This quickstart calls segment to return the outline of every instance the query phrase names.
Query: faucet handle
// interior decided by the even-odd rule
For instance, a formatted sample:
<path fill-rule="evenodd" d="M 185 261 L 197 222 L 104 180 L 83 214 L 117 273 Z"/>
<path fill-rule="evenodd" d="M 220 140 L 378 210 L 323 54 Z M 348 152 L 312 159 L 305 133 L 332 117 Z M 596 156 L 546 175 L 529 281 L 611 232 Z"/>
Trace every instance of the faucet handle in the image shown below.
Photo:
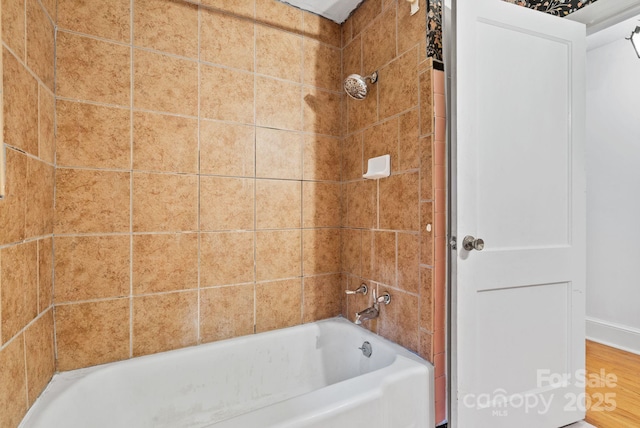
<path fill-rule="evenodd" d="M 391 299 L 391 295 L 387 292 L 386 292 L 379 296 L 376 296 L 376 295 L 375 291 L 373 295 L 374 299 L 374 303 L 383 303 L 386 305 L 390 304 Z"/>
<path fill-rule="evenodd" d="M 366 295 L 368 291 L 368 287 L 363 283 L 358 289 L 354 290 L 347 290 L 344 292 L 348 295 L 354 295 L 359 294 Z"/>

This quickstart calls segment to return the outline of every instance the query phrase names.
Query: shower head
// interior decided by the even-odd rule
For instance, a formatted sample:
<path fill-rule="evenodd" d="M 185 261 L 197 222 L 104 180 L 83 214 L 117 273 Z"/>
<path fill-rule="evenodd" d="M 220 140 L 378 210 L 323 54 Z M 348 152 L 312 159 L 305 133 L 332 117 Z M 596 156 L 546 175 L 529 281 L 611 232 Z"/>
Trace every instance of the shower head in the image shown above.
<path fill-rule="evenodd" d="M 378 78 L 378 74 L 377 71 L 368 76 L 363 77 L 357 74 L 352 74 L 347 77 L 344 82 L 344 89 L 346 93 L 354 99 L 359 100 L 363 100 L 367 95 L 368 91 L 368 87 L 366 81 L 368 80 L 372 83 L 376 83 Z"/>

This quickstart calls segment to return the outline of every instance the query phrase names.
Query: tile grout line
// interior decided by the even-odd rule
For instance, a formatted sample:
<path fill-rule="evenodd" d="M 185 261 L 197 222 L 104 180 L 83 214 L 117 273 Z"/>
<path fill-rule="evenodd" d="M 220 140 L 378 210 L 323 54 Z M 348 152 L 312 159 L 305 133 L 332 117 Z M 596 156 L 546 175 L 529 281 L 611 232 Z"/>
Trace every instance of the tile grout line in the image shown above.
<path fill-rule="evenodd" d="M 201 249 L 202 244 L 201 233 L 201 209 L 202 205 L 201 198 L 201 171 L 202 171 L 200 150 L 201 152 L 201 41 L 202 19 L 202 10 L 199 4 L 197 8 L 198 30 L 197 37 L 198 63 L 198 80 L 197 84 L 198 88 L 197 111 L 197 139 L 198 161 L 197 200 L 197 215 L 196 217 L 197 223 L 196 227 L 198 231 L 197 236 L 197 316 L 197 338 L 196 340 L 198 344 L 202 343 L 201 330 L 201 259 L 202 252 Z"/>
<path fill-rule="evenodd" d="M 134 220 L 134 172 L 134 146 L 135 142 L 134 135 L 134 101 L 135 83 L 134 38 L 134 9 L 135 7 L 134 0 L 130 0 L 130 32 L 129 36 L 130 68 L 130 125 L 129 129 L 130 135 L 130 151 L 129 206 L 130 213 L 129 218 L 129 249 L 130 253 L 129 272 L 130 277 L 129 298 L 129 358 L 133 358 L 134 334 L 134 280 L 133 276 L 134 250 L 133 240 Z"/>
<path fill-rule="evenodd" d="M 57 163 L 57 106 L 58 102 L 56 94 L 57 90 L 57 43 L 58 29 L 57 20 L 54 23 L 54 57 L 53 96 L 53 128 L 54 148 L 53 165 L 54 169 L 53 188 L 53 222 L 51 238 L 51 251 L 50 255 L 51 259 L 51 297 L 50 304 L 52 308 L 53 328 L 54 365 L 54 368 L 57 369 L 58 363 L 58 343 L 55 297 L 55 284 L 56 280 L 55 267 L 55 235 L 56 213 L 57 177 L 58 172 Z M 56 1 L 55 8 L 55 13 L 57 19 L 57 11 L 58 6 Z"/>
<path fill-rule="evenodd" d="M 258 243 L 257 220 L 257 151 L 258 141 L 257 132 L 258 128 L 257 123 L 257 109 L 258 87 L 255 73 L 253 77 L 254 88 L 253 97 L 254 97 L 253 108 L 253 134 L 254 138 L 253 173 L 253 233 L 254 237 L 253 242 L 253 327 L 253 334 L 257 333 L 257 310 L 258 304 L 257 300 L 258 292 L 258 270 L 257 249 Z M 257 33 L 254 19 L 253 32 L 253 68 L 254 74 L 257 70 Z M 254 17 L 256 13 L 255 2 L 254 3 Z"/>

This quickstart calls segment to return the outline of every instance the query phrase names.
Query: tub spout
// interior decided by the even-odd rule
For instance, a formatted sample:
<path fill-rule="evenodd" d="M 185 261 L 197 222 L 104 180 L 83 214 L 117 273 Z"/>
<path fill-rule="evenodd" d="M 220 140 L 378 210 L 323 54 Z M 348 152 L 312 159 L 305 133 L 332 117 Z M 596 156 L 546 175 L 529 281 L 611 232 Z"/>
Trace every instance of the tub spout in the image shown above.
<path fill-rule="evenodd" d="M 355 314 L 355 324 L 361 325 L 363 321 L 374 319 L 379 317 L 380 311 L 380 303 L 384 303 L 386 305 L 390 304 L 391 297 L 388 293 L 384 293 L 378 297 L 376 292 L 376 288 L 373 288 L 372 292 L 373 296 L 373 305 Z"/>
<path fill-rule="evenodd" d="M 367 308 L 362 311 L 356 313 L 355 324 L 360 325 L 365 321 L 377 318 L 379 315 L 379 304 L 375 303 L 372 307 Z"/>

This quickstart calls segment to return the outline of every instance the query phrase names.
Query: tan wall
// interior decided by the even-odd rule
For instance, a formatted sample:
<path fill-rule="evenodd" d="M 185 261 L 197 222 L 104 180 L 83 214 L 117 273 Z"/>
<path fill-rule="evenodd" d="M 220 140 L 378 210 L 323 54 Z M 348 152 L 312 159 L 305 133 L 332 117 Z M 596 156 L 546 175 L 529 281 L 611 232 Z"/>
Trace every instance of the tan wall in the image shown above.
<path fill-rule="evenodd" d="M 132 12 L 129 0 L 93 1 L 58 0 L 57 67 L 57 158 L 55 232 L 55 292 L 58 369 L 66 370 L 298 324 L 340 314 L 340 85 L 340 26 L 272 0 L 225 1 L 207 0 L 203 8 L 172 0 L 134 0 Z"/>
<path fill-rule="evenodd" d="M 6 151 L 7 178 L 6 197 L 0 201 L 0 427 L 15 427 L 50 379 L 54 370 L 52 287 L 52 254 L 54 167 L 54 136 L 53 132 L 54 102 L 53 92 L 54 50 L 54 1 L 23 0 L 2 1 L 2 61 L 3 139 Z"/>
<path fill-rule="evenodd" d="M 437 423 L 444 419 L 446 395 L 444 346 L 445 332 L 445 209 L 444 76 L 441 71 L 433 70 L 432 60 L 426 58 L 426 2 L 421 1 L 419 13 L 411 17 L 408 2 L 389 0 L 367 0 L 343 25 L 343 76 L 355 73 L 366 75 L 378 70 L 379 82 L 370 86 L 370 95 L 363 101 L 347 99 L 344 117 L 345 127 L 342 158 L 343 200 L 342 261 L 345 287 L 355 289 L 362 283 L 393 295 L 391 304 L 383 307 L 378 320 L 364 323 L 366 327 L 416 352 L 436 365 L 436 381 Z M 368 158 L 391 154 L 391 177 L 376 181 L 362 179 Z M 370 296 L 351 296 L 346 300 L 344 310 L 351 320 L 354 314 L 370 305 Z"/>
<path fill-rule="evenodd" d="M 363 281 L 393 295 L 393 302 L 369 328 L 436 362 L 440 405 L 444 396 L 444 250 L 444 192 L 444 119 L 438 119 L 438 87 L 443 88 L 443 77 L 425 57 L 425 4 L 417 16 L 409 17 L 409 4 L 390 0 L 368 0 L 342 27 L 272 0 L 206 1 L 199 7 L 172 0 L 134 0 L 98 1 L 57 0 L 56 89 L 56 140 L 54 149 L 53 44 L 54 0 L 5 0 L 3 6 L 5 141 L 8 146 L 8 197 L 0 203 L 0 221 L 10 226 L 0 230 L 0 368 L 0 405 L 10 410 L 0 413 L 0 426 L 15 426 L 53 374 L 52 271 L 54 267 L 57 369 L 68 370 L 297 324 L 365 309 L 369 299 L 343 299 L 344 287 L 356 288 Z M 369 72 L 378 69 L 381 79 L 365 102 L 347 101 L 340 88 L 344 74 Z M 393 177 L 377 182 L 359 179 L 369 157 L 391 153 Z"/>

